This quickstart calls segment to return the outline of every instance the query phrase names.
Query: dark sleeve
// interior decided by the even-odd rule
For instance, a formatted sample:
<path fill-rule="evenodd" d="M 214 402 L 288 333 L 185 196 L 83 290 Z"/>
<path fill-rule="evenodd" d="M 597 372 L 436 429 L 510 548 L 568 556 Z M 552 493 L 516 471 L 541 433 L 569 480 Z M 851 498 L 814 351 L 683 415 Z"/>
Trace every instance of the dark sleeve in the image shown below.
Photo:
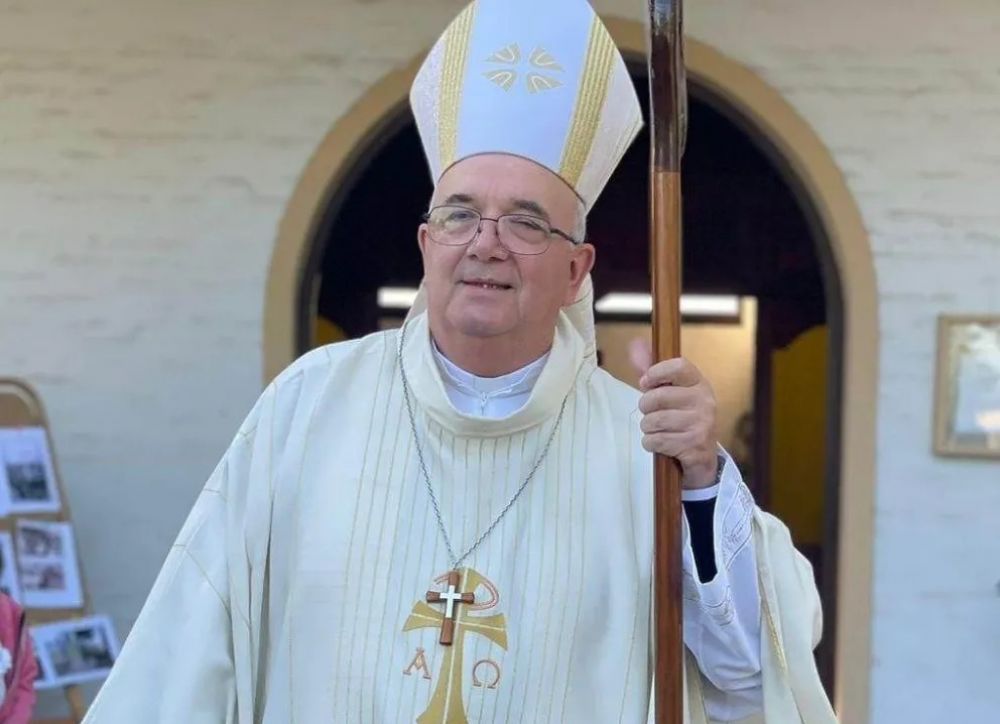
<path fill-rule="evenodd" d="M 705 583 L 713 580 L 717 572 L 714 551 L 714 516 L 716 497 L 701 501 L 683 501 L 683 507 L 688 523 L 690 532 L 692 548 L 700 582 Z"/>

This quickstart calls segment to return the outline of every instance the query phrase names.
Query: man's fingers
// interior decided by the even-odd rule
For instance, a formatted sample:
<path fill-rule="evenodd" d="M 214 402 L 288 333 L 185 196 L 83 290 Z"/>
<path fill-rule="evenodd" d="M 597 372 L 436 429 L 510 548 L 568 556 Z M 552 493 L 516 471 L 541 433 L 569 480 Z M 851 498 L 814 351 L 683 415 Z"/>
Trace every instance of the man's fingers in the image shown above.
<path fill-rule="evenodd" d="M 653 360 L 652 346 L 650 342 L 641 338 L 634 338 L 629 345 L 629 357 L 632 364 L 640 376 L 645 374 L 652 364 Z"/>
<path fill-rule="evenodd" d="M 642 445 L 645 450 L 675 458 L 679 458 L 686 452 L 690 451 L 694 443 L 694 434 L 689 432 L 658 432 L 660 433 L 643 434 Z"/>
<path fill-rule="evenodd" d="M 663 361 L 651 366 L 640 379 L 640 390 L 646 390 L 665 385 L 673 385 L 683 387 L 690 387 L 698 384 L 702 379 L 701 372 L 693 365 L 682 357 Z"/>
<path fill-rule="evenodd" d="M 644 415 L 640 423 L 641 432 L 648 434 L 657 433 L 672 433 L 686 431 L 694 428 L 698 420 L 696 413 L 690 410 L 671 409 L 667 410 L 660 410 Z"/>
<path fill-rule="evenodd" d="M 640 398 L 638 408 L 643 414 L 647 414 L 662 410 L 691 409 L 697 407 L 700 394 L 698 388 L 663 386 L 654 388 L 644 393 Z"/>

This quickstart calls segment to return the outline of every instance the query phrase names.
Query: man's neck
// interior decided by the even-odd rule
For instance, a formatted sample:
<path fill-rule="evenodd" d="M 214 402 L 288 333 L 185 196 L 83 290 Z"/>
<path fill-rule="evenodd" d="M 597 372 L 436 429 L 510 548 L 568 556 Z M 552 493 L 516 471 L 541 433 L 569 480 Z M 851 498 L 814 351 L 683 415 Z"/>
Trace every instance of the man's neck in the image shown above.
<path fill-rule="evenodd" d="M 456 410 L 467 415 L 496 419 L 515 413 L 526 404 L 548 358 L 547 354 L 514 372 L 496 377 L 482 377 L 463 370 L 446 357 L 435 345 L 433 351 L 449 399 Z"/>
<path fill-rule="evenodd" d="M 434 355 L 442 372 L 449 381 L 457 386 L 471 389 L 478 394 L 491 394 L 499 390 L 506 390 L 513 386 L 519 387 L 527 381 L 529 391 L 550 354 L 546 353 L 524 366 L 510 373 L 490 377 L 474 374 L 462 368 L 451 360 L 438 348 L 437 344 L 432 342 Z"/>
<path fill-rule="evenodd" d="M 455 365 L 463 370 L 476 376 L 489 378 L 502 376 L 519 370 L 545 355 L 551 349 L 551 338 L 545 343 L 524 344 L 502 337 L 491 337 L 485 338 L 464 336 L 458 337 L 436 334 L 432 327 L 432 337 L 440 352 Z"/>

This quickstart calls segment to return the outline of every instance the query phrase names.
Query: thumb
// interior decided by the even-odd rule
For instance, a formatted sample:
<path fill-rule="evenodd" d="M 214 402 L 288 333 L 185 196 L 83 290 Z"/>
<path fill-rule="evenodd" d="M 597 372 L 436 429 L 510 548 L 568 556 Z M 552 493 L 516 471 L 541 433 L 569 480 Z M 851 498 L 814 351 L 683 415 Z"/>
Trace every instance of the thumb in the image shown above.
<path fill-rule="evenodd" d="M 650 342 L 642 338 L 637 337 L 632 340 L 629 345 L 629 359 L 641 378 L 652 365 L 653 359 L 652 346 Z"/>

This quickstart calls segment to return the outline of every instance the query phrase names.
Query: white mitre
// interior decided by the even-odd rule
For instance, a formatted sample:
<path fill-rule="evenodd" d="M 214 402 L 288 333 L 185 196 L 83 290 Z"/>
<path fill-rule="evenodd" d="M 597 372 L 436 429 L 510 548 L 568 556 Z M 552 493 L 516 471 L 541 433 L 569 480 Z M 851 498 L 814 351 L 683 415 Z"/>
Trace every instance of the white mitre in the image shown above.
<path fill-rule="evenodd" d="M 576 191 L 589 211 L 642 125 L 641 108 L 624 62 L 606 28 L 586 0 L 477 0 L 465 8 L 451 23 L 430 52 L 415 79 L 409 98 L 435 185 L 449 166 L 467 157 L 484 153 L 506 153 L 527 158 L 554 172 Z"/>

